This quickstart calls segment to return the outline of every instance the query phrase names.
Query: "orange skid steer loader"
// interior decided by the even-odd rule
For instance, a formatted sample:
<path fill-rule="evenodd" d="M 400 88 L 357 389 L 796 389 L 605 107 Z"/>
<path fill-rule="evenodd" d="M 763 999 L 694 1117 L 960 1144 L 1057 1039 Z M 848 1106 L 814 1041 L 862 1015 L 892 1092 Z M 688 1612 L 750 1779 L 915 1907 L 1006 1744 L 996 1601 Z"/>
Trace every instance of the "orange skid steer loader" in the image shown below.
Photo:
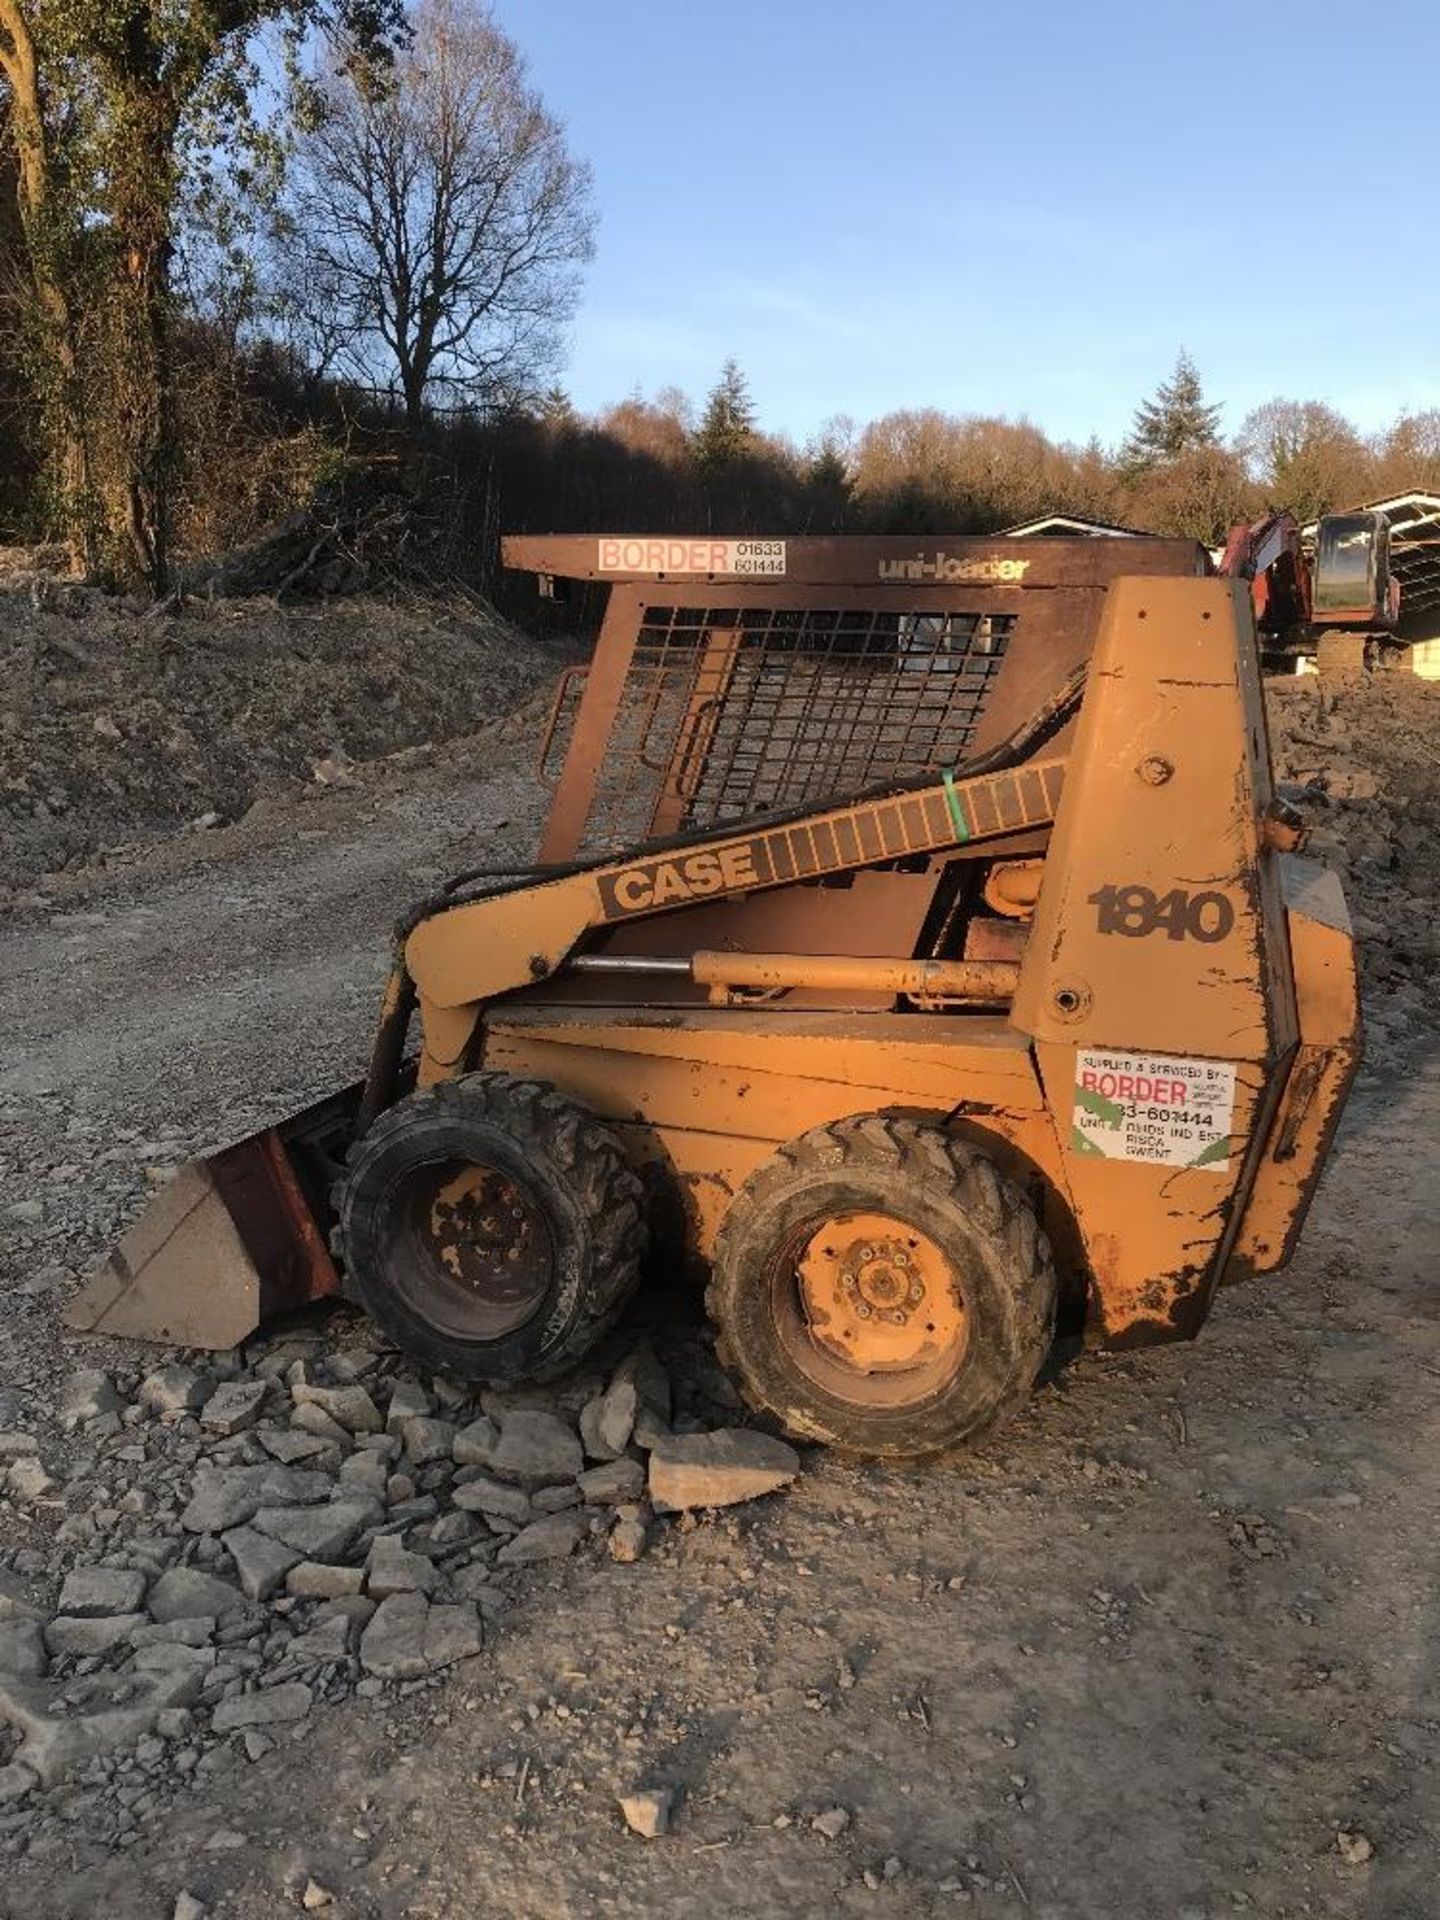
<path fill-rule="evenodd" d="M 1163 540 L 651 540 L 512 537 L 505 561 L 542 579 L 609 584 L 603 626 L 590 668 L 562 682 L 541 762 L 563 761 L 537 867 L 463 874 L 404 920 L 367 1081 L 304 1115 L 181 1170 L 76 1303 L 73 1325 L 202 1345 L 233 1345 L 270 1312 L 345 1289 L 418 1361 L 474 1381 L 546 1378 L 575 1364 L 623 1311 L 650 1244 L 704 1272 L 721 1357 L 750 1401 L 792 1433 L 884 1457 L 930 1452 L 970 1438 L 1026 1395 L 1061 1324 L 1113 1347 L 1193 1337 L 1221 1284 L 1276 1270 L 1290 1258 L 1359 1058 L 1359 1021 L 1350 925 L 1336 878 L 1298 855 L 1300 823 L 1274 798 L 1250 594 L 1189 543 Z"/>

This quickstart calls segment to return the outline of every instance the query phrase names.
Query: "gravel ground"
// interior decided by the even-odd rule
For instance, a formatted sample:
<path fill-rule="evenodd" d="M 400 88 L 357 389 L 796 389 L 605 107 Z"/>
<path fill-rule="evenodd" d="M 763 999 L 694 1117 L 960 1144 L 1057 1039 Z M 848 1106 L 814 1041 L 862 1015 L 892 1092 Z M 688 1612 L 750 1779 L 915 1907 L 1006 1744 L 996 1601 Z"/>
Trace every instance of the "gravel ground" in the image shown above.
<path fill-rule="evenodd" d="M 812 1453 L 789 1489 L 709 1518 L 658 1519 L 633 1565 L 604 1550 L 614 1502 L 563 1560 L 506 1565 L 512 1530 L 485 1525 L 475 1576 L 445 1557 L 437 1598 L 484 1622 L 484 1646 L 403 1678 L 315 1600 L 270 1594 L 196 1651 L 160 1661 L 179 1717 L 0 1807 L 0 1912 L 46 1920 L 105 1909 L 121 1920 L 202 1910 L 249 1920 L 308 1903 L 345 1916 L 710 1914 L 1367 1915 L 1429 1920 L 1440 1861 L 1436 1782 L 1439 1319 L 1434 1284 L 1440 1079 L 1426 989 L 1437 953 L 1436 698 L 1398 682 L 1340 696 L 1298 685 L 1276 694 L 1280 762 L 1344 857 L 1366 947 L 1371 1058 L 1298 1259 L 1288 1275 L 1224 1297 L 1197 1345 L 1143 1356 L 1087 1356 L 1058 1374 L 1015 1425 L 954 1463 L 901 1473 Z M 0 1636 L 22 1632 L 26 1605 L 104 1623 L 128 1595 L 60 1591 L 74 1566 L 119 1578 L 218 1536 L 180 1521 L 201 1467 L 243 1470 L 315 1393 L 358 1384 L 383 1413 L 400 1379 L 457 1431 L 488 1413 L 412 1381 L 351 1312 L 186 1381 L 144 1391 L 145 1376 L 176 1357 L 60 1337 L 55 1306 L 164 1168 L 345 1081 L 362 1063 L 396 909 L 449 869 L 527 847 L 538 807 L 524 723 L 357 772 L 353 785 L 279 797 L 238 824 L 49 883 L 7 918 L 0 969 L 0 1224 L 12 1311 L 0 1326 L 0 1442 L 40 1467 L 14 1472 L 0 1519 Z M 712 1428 L 735 1416 L 689 1299 L 654 1286 L 595 1377 L 549 1403 L 572 1416 L 638 1335 L 649 1337 L 676 1392 L 675 1426 Z M 453 1434 L 366 1438 L 343 1427 L 292 1469 L 362 1484 L 368 1452 L 388 1452 L 387 1514 L 434 1489 L 437 1513 L 414 1516 L 420 1545 L 465 1483 Z M 259 1426 L 218 1434 L 191 1401 L 231 1372 L 231 1386 L 267 1382 Z M 117 1411 L 64 1430 L 58 1396 L 77 1368 L 102 1369 L 120 1388 Z M 618 1802 L 648 1789 L 670 1799 L 668 1831 L 648 1840 L 628 1827 Z M 54 1655 L 65 1688 L 110 1686 L 113 1657 Z M 0 1793 L 25 1785 L 15 1733 L 0 1749 Z M 211 1723 L 212 1698 L 260 1706 Z"/>

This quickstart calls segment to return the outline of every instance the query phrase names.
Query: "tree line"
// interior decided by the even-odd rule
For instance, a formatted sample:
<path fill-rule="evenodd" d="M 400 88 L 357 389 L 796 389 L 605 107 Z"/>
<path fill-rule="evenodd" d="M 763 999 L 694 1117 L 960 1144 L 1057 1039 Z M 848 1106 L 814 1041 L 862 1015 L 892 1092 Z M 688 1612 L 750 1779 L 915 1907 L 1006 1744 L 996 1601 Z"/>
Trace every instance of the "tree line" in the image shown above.
<path fill-rule="evenodd" d="M 1440 412 L 1409 413 L 1370 437 L 1320 401 L 1271 400 L 1227 434 L 1188 357 L 1143 401 L 1121 446 L 1056 442 L 1027 420 L 909 408 L 863 424 L 838 414 L 804 446 L 762 428 L 741 368 L 729 361 L 700 405 L 675 390 L 631 397 L 582 419 L 556 379 L 596 232 L 591 176 L 530 82 L 522 55 L 477 0 L 0 0 L 0 537 L 64 541 L 77 571 L 169 592 L 199 557 L 249 541 L 272 523 L 330 514 L 377 489 L 428 523 L 428 565 L 485 580 L 501 528 L 690 527 L 713 531 L 988 531 L 1057 510 L 1217 542 L 1233 521 L 1286 505 L 1300 516 L 1440 481 Z"/>

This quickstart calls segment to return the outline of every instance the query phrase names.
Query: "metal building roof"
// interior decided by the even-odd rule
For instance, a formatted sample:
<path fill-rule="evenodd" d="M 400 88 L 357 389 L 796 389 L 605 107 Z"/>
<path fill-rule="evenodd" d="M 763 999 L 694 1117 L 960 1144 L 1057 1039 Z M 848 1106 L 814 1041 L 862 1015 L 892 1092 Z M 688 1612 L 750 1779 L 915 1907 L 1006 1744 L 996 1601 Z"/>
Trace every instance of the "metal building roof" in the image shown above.
<path fill-rule="evenodd" d="M 1060 513 L 1054 513 L 1002 529 L 1004 537 L 1084 536 L 1105 537 L 1144 537 L 1138 529 Z"/>
<path fill-rule="evenodd" d="M 1391 525 L 1391 566 L 1401 586 L 1401 610 L 1402 626 L 1411 615 L 1435 613 L 1440 607 L 1440 494 L 1419 491 L 1373 503 L 1374 508 L 1385 513 Z"/>

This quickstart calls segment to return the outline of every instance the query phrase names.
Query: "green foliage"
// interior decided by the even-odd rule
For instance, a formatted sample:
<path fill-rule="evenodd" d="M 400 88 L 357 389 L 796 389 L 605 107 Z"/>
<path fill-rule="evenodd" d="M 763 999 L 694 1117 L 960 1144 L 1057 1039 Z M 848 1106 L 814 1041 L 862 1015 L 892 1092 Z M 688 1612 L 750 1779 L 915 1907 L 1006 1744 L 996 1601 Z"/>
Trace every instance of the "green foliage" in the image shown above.
<path fill-rule="evenodd" d="M 109 543 L 162 590 L 168 574 L 170 496 L 176 462 L 172 328 L 176 239 L 188 223 L 235 272 L 243 267 L 248 207 L 273 192 L 279 165 L 279 145 L 254 113 L 262 89 L 253 51 L 261 28 L 277 28 L 294 46 L 313 31 L 338 34 L 378 51 L 404 36 L 403 0 L 30 0 L 0 0 L 0 67 L 15 105 L 5 125 L 19 166 L 38 370 L 65 528 L 93 556 L 89 522 L 102 513 Z"/>
<path fill-rule="evenodd" d="M 1153 398 L 1143 401 L 1135 412 L 1131 432 L 1122 453 L 1123 464 L 1133 472 L 1218 444 L 1219 405 L 1207 405 L 1198 373 L 1188 354 L 1182 349 L 1171 377 L 1160 385 Z"/>
<path fill-rule="evenodd" d="M 745 377 L 734 358 L 724 363 L 719 379 L 708 397 L 694 443 L 695 460 L 704 468 L 719 468 L 734 462 L 751 449 L 755 431 L 755 411 Z"/>

